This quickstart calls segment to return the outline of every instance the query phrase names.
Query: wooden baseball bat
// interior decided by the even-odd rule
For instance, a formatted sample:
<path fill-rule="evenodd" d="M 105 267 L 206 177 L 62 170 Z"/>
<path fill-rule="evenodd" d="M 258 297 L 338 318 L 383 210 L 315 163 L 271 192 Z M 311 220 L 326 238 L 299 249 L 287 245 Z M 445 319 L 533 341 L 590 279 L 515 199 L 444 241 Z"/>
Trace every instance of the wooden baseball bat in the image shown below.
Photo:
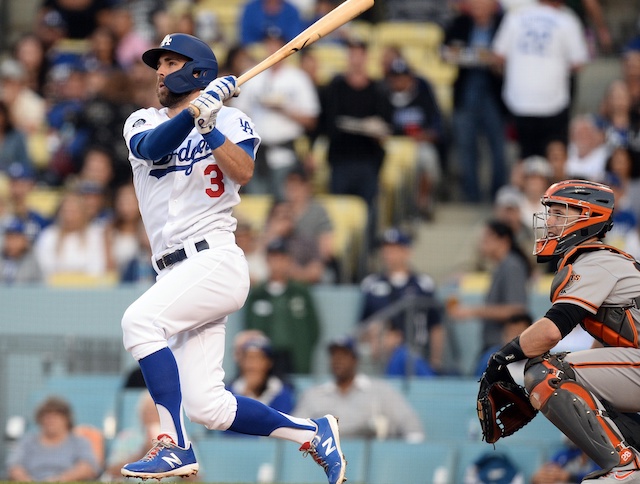
<path fill-rule="evenodd" d="M 374 0 L 346 0 L 337 7 L 319 19 L 289 42 L 237 78 L 237 84 L 241 85 L 275 64 L 319 40 L 364 12 L 374 5 Z M 199 116 L 199 109 L 191 104 L 189 108 L 193 117 Z"/>

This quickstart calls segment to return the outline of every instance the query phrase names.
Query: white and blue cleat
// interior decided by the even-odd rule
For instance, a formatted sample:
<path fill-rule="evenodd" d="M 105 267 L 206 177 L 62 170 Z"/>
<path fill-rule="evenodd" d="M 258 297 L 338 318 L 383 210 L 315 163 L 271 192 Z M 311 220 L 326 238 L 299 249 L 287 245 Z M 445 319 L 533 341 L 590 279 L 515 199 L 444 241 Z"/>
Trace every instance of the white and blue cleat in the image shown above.
<path fill-rule="evenodd" d="M 341 450 L 338 428 L 338 421 L 333 415 L 325 415 L 324 417 L 312 420 L 317 426 L 317 431 L 312 441 L 304 443 L 300 448 L 304 455 L 310 454 L 313 458 L 324 470 L 327 476 L 329 484 L 341 484 L 346 481 L 345 473 L 347 463 Z"/>
<path fill-rule="evenodd" d="M 163 434 L 153 441 L 153 446 L 141 460 L 124 465 L 121 470 L 121 474 L 126 477 L 133 477 L 143 479 L 160 479 L 168 477 L 186 477 L 197 474 L 199 467 L 194 453 L 190 443 L 187 448 L 178 447 L 170 437 Z"/>

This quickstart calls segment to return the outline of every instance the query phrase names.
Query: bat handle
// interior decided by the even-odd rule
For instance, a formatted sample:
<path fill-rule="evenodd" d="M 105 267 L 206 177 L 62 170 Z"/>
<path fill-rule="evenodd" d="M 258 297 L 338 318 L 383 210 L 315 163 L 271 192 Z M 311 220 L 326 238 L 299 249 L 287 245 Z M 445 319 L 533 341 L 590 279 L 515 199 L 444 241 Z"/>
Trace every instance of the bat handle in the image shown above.
<path fill-rule="evenodd" d="M 192 104 L 189 104 L 188 108 L 189 113 L 193 118 L 197 118 L 200 114 L 200 111 L 198 107 Z"/>

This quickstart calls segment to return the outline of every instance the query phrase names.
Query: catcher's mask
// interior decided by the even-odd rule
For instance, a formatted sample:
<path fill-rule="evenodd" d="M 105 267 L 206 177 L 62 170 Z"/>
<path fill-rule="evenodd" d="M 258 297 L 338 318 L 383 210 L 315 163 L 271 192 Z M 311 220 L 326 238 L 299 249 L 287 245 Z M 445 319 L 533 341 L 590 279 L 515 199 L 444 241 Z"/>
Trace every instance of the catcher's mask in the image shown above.
<path fill-rule="evenodd" d="M 149 66 L 157 70 L 159 57 L 167 51 L 177 53 L 189 59 L 181 69 L 166 76 L 164 80 L 165 85 L 172 93 L 182 94 L 197 90 L 202 90 L 218 76 L 218 62 L 211 48 L 203 41 L 193 36 L 182 33 L 173 33 L 165 36 L 161 42 L 159 47 L 148 50 L 142 54 L 142 60 Z"/>
<path fill-rule="evenodd" d="M 593 237 L 603 238 L 606 232 L 612 228 L 613 224 L 612 215 L 614 207 L 614 194 L 608 186 L 598 183 L 582 180 L 568 180 L 552 184 L 542 197 L 541 202 L 545 210 L 534 214 L 533 225 L 536 239 L 533 254 L 537 256 L 539 261 L 544 261 L 563 254 L 571 248 Z M 550 216 L 555 223 L 549 224 Z"/>

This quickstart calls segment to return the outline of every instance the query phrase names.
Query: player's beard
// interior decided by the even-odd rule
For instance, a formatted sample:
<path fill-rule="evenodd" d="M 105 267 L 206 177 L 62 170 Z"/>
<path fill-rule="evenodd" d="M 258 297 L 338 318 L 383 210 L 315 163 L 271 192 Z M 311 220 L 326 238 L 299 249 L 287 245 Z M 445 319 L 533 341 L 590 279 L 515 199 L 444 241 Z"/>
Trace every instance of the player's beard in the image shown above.
<path fill-rule="evenodd" d="M 161 105 L 170 109 L 174 107 L 178 106 L 184 102 L 188 97 L 191 93 L 190 92 L 178 94 L 171 91 L 165 87 L 164 89 L 157 88 L 157 93 L 158 99 Z"/>

